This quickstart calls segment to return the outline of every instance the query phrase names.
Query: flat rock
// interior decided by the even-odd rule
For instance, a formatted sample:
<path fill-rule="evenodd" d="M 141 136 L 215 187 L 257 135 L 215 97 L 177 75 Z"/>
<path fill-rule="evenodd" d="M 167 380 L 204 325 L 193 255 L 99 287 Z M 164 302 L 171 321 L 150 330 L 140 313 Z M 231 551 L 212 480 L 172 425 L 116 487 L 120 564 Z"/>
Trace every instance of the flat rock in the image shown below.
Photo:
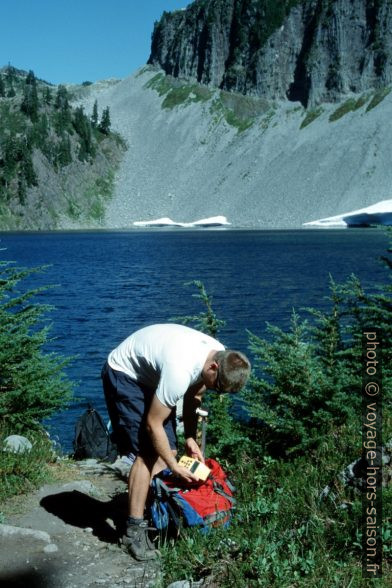
<path fill-rule="evenodd" d="M 128 586 L 133 588 L 156 587 L 160 575 L 160 561 L 138 562 L 120 548 L 119 539 L 122 533 L 121 527 L 127 515 L 127 497 L 125 481 L 108 468 L 98 476 L 91 474 L 93 481 L 89 480 L 85 469 L 75 466 L 75 480 L 64 483 L 47 484 L 35 492 L 25 496 L 20 513 L 6 516 L 6 524 L 0 525 L 0 586 L 10 588 L 87 588 L 97 586 L 112 588 Z"/>
<path fill-rule="evenodd" d="M 49 534 L 43 531 L 28 528 L 20 527 L 4 524 L 0 524 L 0 539 L 3 550 L 5 547 L 6 541 L 16 538 L 31 539 L 41 541 L 50 542 L 51 539 Z"/>

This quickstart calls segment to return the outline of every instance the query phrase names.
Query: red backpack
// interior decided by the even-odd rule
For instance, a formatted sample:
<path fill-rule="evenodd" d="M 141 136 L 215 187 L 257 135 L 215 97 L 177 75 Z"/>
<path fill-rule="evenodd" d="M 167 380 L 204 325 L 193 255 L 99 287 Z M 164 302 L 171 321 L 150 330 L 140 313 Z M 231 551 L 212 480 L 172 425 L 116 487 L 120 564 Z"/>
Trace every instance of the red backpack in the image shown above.
<path fill-rule="evenodd" d="M 212 471 L 205 482 L 198 482 L 188 483 L 174 476 L 170 470 L 165 470 L 153 478 L 151 485 L 152 497 L 150 508 L 151 517 L 156 528 L 162 530 L 172 526 L 178 532 L 182 524 L 186 526 L 200 526 L 205 532 L 211 527 L 229 524 L 235 499 L 233 497 L 234 488 L 220 465 L 214 459 L 206 459 L 205 464 Z"/>

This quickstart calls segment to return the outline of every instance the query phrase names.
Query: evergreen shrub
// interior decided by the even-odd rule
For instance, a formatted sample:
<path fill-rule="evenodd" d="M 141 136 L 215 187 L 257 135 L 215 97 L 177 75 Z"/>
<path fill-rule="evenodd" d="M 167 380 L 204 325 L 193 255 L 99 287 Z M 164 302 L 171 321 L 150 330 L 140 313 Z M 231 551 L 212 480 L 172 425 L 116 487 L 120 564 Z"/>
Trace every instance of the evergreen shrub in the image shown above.
<path fill-rule="evenodd" d="M 356 275 L 352 275 L 342 284 L 337 284 L 330 278 L 329 310 L 325 312 L 307 308 L 314 321 L 300 320 L 298 315 L 293 311 L 290 331 L 286 332 L 269 324 L 267 338 L 261 338 L 249 332 L 250 344 L 260 374 L 254 376 L 244 395 L 250 414 L 264 423 L 264 439 L 267 447 L 281 455 L 293 452 L 300 452 L 318 446 L 330 431 L 349 423 L 355 423 L 359 418 L 361 406 L 362 333 L 370 328 L 378 328 L 382 334 L 382 350 L 384 398 L 386 405 L 392 400 L 392 310 L 391 283 L 375 286 L 371 292 L 366 293 Z M 391 259 L 383 256 L 382 261 L 388 269 L 392 268 Z"/>
<path fill-rule="evenodd" d="M 39 288 L 27 290 L 19 290 L 19 283 L 44 268 L 25 269 L 16 267 L 3 260 L 0 264 L 0 427 L 12 433 L 22 433 L 27 430 L 41 429 L 41 421 L 67 406 L 72 396 L 72 387 L 63 370 L 70 361 L 54 353 L 46 352 L 45 347 L 48 343 L 50 326 L 44 322 L 43 315 L 52 308 L 35 300 L 47 288 Z"/>
<path fill-rule="evenodd" d="M 218 458 L 231 465 L 241 460 L 243 454 L 248 450 L 252 440 L 247 427 L 233 418 L 235 400 L 231 394 L 218 395 L 212 392 L 203 397 L 203 408 L 209 412 L 207 429 L 208 433 L 208 439 L 206 451 L 207 456 Z M 205 309 L 195 315 L 176 317 L 173 320 L 193 327 L 217 339 L 220 330 L 226 322 L 218 318 L 212 306 L 212 296 L 208 294 L 203 283 L 198 279 L 184 284 L 194 286 L 199 290 L 191 296 L 200 301 Z"/>

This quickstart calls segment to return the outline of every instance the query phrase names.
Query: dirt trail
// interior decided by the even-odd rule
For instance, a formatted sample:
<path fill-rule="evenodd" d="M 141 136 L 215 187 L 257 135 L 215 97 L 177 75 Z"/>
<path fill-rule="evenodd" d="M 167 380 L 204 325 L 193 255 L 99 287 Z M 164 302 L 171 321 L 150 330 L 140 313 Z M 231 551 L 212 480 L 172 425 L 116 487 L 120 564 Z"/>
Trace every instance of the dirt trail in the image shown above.
<path fill-rule="evenodd" d="M 125 476 L 118 468 L 99 464 L 94 460 L 87 460 L 68 467 L 68 480 L 46 485 L 37 491 L 18 498 L 16 507 L 7 507 L 5 524 L 0 526 L 0 587 L 7 588 L 83 588 L 100 586 L 114 588 L 121 587 L 152 587 L 158 585 L 160 574 L 160 562 L 138 562 L 120 548 L 118 543 L 126 513 L 127 498 Z"/>

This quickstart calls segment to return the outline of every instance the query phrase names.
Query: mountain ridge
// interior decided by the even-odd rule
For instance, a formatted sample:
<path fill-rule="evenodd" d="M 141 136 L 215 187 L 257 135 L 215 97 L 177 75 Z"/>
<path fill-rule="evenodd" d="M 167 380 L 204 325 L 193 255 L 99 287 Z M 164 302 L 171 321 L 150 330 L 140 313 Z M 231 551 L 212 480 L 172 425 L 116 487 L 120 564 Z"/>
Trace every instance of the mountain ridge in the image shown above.
<path fill-rule="evenodd" d="M 168 217 L 186 223 L 199 219 L 224 216 L 233 228 L 281 229 L 302 228 L 304 223 L 341 214 L 390 199 L 391 180 L 389 123 L 392 113 L 391 75 L 392 3 L 382 0 L 285 0 L 271 22 L 258 36 L 264 51 L 255 51 L 253 73 L 264 62 L 264 75 L 253 77 L 245 65 L 243 47 L 251 48 L 250 29 L 238 29 L 239 40 L 225 45 L 227 35 L 219 35 L 216 14 L 231 28 L 247 16 L 246 9 L 239 15 L 237 7 L 269 10 L 278 5 L 268 0 L 196 0 L 187 9 L 165 14 L 154 30 L 151 54 L 159 57 L 124 80 L 109 80 L 67 87 L 72 97 L 72 108 L 92 112 L 95 104 L 110 108 L 112 128 L 129 147 L 124 154 L 120 144 L 113 150 L 107 146 L 91 167 L 79 161 L 63 166 L 52 184 L 46 179 L 53 174 L 37 150 L 23 169 L 38 168 L 38 185 L 29 187 L 28 207 L 20 202 L 13 207 L 1 205 L 1 228 L 40 229 L 127 229 L 136 227 L 134 223 Z M 200 35 L 207 23 L 220 45 L 208 44 L 205 36 L 204 58 L 200 59 Z M 224 76 L 232 67 L 245 75 L 232 78 L 233 83 L 224 83 Z M 252 81 L 266 83 L 261 91 L 247 86 Z M 306 81 L 304 94 L 294 92 L 301 79 Z M 322 48 L 329 38 L 330 46 L 324 56 L 313 50 Z M 330 75 L 333 55 L 337 65 L 334 77 Z M 221 75 L 219 83 L 213 83 L 212 73 Z M 299 38 L 292 46 L 289 41 L 299 32 Z M 74 153 L 77 146 L 76 134 L 72 140 Z M 351 22 L 345 35 L 343 23 Z M 312 33 L 307 41 L 305 28 Z M 383 63 L 376 61 L 384 53 Z M 345 47 L 347 52 L 335 53 Z"/>
<path fill-rule="evenodd" d="M 346 95 L 384 86 L 392 82 L 392 5 L 388 0 L 284 0 L 278 3 L 274 0 L 196 0 L 184 10 L 164 13 L 154 27 L 149 64 L 158 66 L 168 74 L 206 84 L 213 87 L 271 99 L 299 101 L 305 106 L 339 101 Z"/>

